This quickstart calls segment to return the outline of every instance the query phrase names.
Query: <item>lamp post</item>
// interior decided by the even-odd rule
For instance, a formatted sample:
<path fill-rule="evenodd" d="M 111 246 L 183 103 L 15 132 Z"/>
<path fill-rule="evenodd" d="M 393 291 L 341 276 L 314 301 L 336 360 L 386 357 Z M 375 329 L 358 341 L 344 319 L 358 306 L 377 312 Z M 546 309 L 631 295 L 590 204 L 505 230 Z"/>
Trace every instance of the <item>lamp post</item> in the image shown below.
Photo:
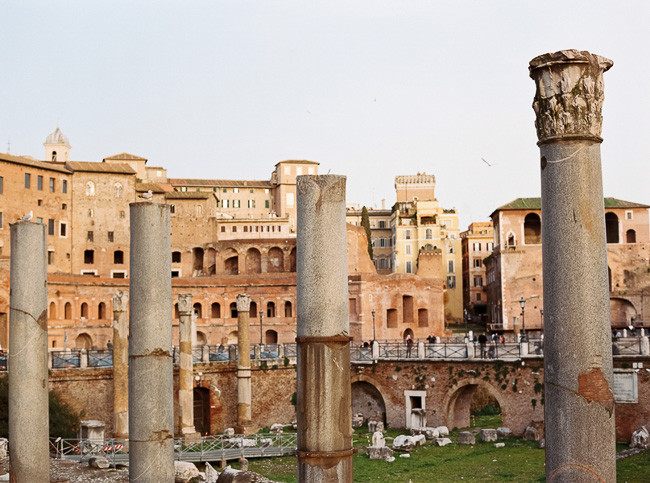
<path fill-rule="evenodd" d="M 464 309 L 464 314 L 465 332 L 465 342 L 469 341 L 468 340 L 468 314 L 467 309 Z"/>
<path fill-rule="evenodd" d="M 264 345 L 263 344 L 263 310 L 261 310 L 259 311 L 260 323 L 260 346 Z"/>
<path fill-rule="evenodd" d="M 375 317 L 376 313 L 374 309 L 371 311 L 373 323 L 373 343 L 374 343 L 376 339 L 375 328 Z"/>
<path fill-rule="evenodd" d="M 522 340 L 526 340 L 525 319 L 525 310 L 526 299 L 522 296 L 519 301 L 522 310 L 521 314 L 522 320 Z"/>
<path fill-rule="evenodd" d="M 543 334 L 544 328 L 543 309 L 540 309 L 540 314 L 541 328 L 542 336 Z"/>

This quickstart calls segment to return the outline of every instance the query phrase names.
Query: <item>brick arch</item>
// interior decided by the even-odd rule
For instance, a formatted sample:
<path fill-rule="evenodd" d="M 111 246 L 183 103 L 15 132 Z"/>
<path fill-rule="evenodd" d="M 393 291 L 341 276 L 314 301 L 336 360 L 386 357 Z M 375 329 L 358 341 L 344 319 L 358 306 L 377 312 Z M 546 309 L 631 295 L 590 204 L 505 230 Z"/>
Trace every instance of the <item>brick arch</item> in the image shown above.
<path fill-rule="evenodd" d="M 470 426 L 470 406 L 474 393 L 479 386 L 486 388 L 491 395 L 496 399 L 501 409 L 502 422 L 504 427 L 510 427 L 510 411 L 506 404 L 505 399 L 497 388 L 485 381 L 477 378 L 467 378 L 460 381 L 448 390 L 444 398 L 442 407 L 444 412 L 445 425 L 451 428 L 457 427 L 458 428 Z"/>
<path fill-rule="evenodd" d="M 221 252 L 222 265 L 222 269 L 224 274 L 238 274 L 240 269 L 240 259 L 241 259 L 239 251 L 235 247 L 229 246 Z"/>
<path fill-rule="evenodd" d="M 376 382 L 368 378 L 356 375 L 358 376 L 351 378 L 351 384 L 352 412 L 353 416 L 358 413 L 363 414 L 364 420 L 373 419 L 387 423 L 387 417 L 386 399 L 382 393 L 379 386 Z"/>

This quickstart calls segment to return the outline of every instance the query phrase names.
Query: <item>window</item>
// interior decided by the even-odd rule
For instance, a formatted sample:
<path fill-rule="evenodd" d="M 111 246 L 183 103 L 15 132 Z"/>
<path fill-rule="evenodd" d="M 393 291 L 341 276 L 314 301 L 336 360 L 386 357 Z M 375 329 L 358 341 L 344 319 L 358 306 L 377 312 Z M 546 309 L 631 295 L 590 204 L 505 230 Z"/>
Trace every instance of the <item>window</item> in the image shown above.
<path fill-rule="evenodd" d="M 55 178 L 49 178 L 49 191 L 53 193 L 55 192 Z"/>
<path fill-rule="evenodd" d="M 481 251 L 481 243 L 473 243 L 473 251 Z"/>
<path fill-rule="evenodd" d="M 55 233 L 55 220 L 53 219 L 49 219 L 48 222 L 48 235 L 49 235 L 53 236 Z"/>
<path fill-rule="evenodd" d="M 84 263 L 87 264 L 93 264 L 94 262 L 94 250 L 85 250 L 84 253 Z"/>
<path fill-rule="evenodd" d="M 25 173 L 25 177 L 24 184 L 25 188 L 30 189 L 31 185 L 31 174 L 27 173 Z"/>
<path fill-rule="evenodd" d="M 89 209 L 88 212 L 88 217 L 92 218 L 93 216 L 94 218 L 94 211 L 93 209 Z"/>
<path fill-rule="evenodd" d="M 59 236 L 64 238 L 67 237 L 67 222 L 60 222 L 59 224 L 60 228 L 59 232 Z"/>
<path fill-rule="evenodd" d="M 239 200 L 233 200 L 233 208 L 240 208 L 241 206 L 241 201 Z"/>
<path fill-rule="evenodd" d="M 411 230 L 406 230 L 405 233 L 405 239 L 411 239 Z"/>
<path fill-rule="evenodd" d="M 488 251 L 492 251 L 494 246 L 494 244 L 493 242 L 490 242 L 486 243 L 486 250 Z"/>
<path fill-rule="evenodd" d="M 302 175 L 302 168 L 300 167 L 296 167 L 296 175 Z"/>
<path fill-rule="evenodd" d="M 63 193 L 67 193 L 67 180 L 62 180 L 62 191 Z"/>
<path fill-rule="evenodd" d="M 116 183 L 114 186 L 114 196 L 117 198 L 121 198 L 123 193 L 123 187 L 121 183 Z"/>
<path fill-rule="evenodd" d="M 269 200 L 265 200 L 265 208 L 268 209 L 270 205 L 270 204 Z"/>
<path fill-rule="evenodd" d="M 172 278 L 176 278 L 180 277 L 181 271 L 179 270 L 172 270 L 171 272 L 171 276 Z"/>
<path fill-rule="evenodd" d="M 371 240 L 371 244 L 374 249 L 376 246 L 376 239 L 373 237 Z"/>
<path fill-rule="evenodd" d="M 42 199 L 38 199 L 37 201 L 37 205 L 40 206 L 42 206 Z"/>
<path fill-rule="evenodd" d="M 196 215 L 197 217 L 202 216 L 202 206 L 200 205 L 196 205 Z"/>
<path fill-rule="evenodd" d="M 48 250 L 47 257 L 47 261 L 48 265 L 50 265 L 54 264 L 54 250 Z"/>
<path fill-rule="evenodd" d="M 473 267 L 476 268 L 480 268 L 482 266 L 482 262 L 481 259 L 474 259 L 473 262 Z"/>
<path fill-rule="evenodd" d="M 244 233 L 245 232 L 248 232 L 248 227 L 246 224 L 243 228 Z"/>
<path fill-rule="evenodd" d="M 63 203 L 62 206 L 62 210 L 66 210 L 67 208 L 67 204 Z"/>
<path fill-rule="evenodd" d="M 524 244 L 541 244 L 541 222 L 540 218 L 537 214 L 533 213 L 529 213 L 524 220 Z"/>
<path fill-rule="evenodd" d="M 172 252 L 172 263 L 181 263 L 181 252 L 179 251 L 176 251 Z"/>
<path fill-rule="evenodd" d="M 379 247 L 382 248 L 386 247 L 386 238 L 382 237 L 380 238 L 379 239 Z"/>
<path fill-rule="evenodd" d="M 605 216 L 606 232 L 606 238 L 607 243 L 619 243 L 619 226 L 618 219 L 617 215 L 611 212 L 607 212 Z"/>
<path fill-rule="evenodd" d="M 387 262 L 386 258 L 380 258 L 378 261 L 378 268 L 381 269 L 387 269 Z"/>
<path fill-rule="evenodd" d="M 232 230 L 233 234 L 235 232 L 237 232 L 237 226 L 232 226 Z"/>
<path fill-rule="evenodd" d="M 115 250 L 117 251 L 114 251 L 114 264 L 123 264 L 124 262 L 124 255 L 123 251 L 119 250 Z"/>
<path fill-rule="evenodd" d="M 223 188 L 222 191 L 223 193 L 227 193 L 227 188 Z"/>
<path fill-rule="evenodd" d="M 180 188 L 181 192 L 185 192 L 187 191 L 187 187 L 184 186 Z"/>
<path fill-rule="evenodd" d="M 448 275 L 450 276 L 447 276 L 447 288 L 450 289 L 454 289 L 456 286 L 456 277 L 452 275 Z"/>
<path fill-rule="evenodd" d="M 448 260 L 448 271 L 449 273 L 453 273 L 454 271 L 454 260 Z"/>
<path fill-rule="evenodd" d="M 222 207 L 225 208 L 229 208 L 229 200 L 222 200 Z"/>
<path fill-rule="evenodd" d="M 482 295 L 481 293 L 477 293 L 476 296 L 476 301 L 481 301 L 482 299 Z"/>
<path fill-rule="evenodd" d="M 113 231 L 109 231 L 108 233 L 107 231 L 108 241 L 110 242 L 114 242 L 114 233 Z"/>
<path fill-rule="evenodd" d="M 0 229 L 4 228 L 3 227 L 3 215 L 1 211 L 0 213 Z"/>
<path fill-rule="evenodd" d="M 633 218 L 633 211 L 626 211 L 625 214 L 625 219 L 628 220 L 632 220 Z M 0 192 L 1 194 L 1 190 L 0 188 Z"/>
<path fill-rule="evenodd" d="M 171 204 L 170 207 L 170 213 L 173 214 L 175 213 L 175 205 Z"/>
<path fill-rule="evenodd" d="M 425 232 L 425 238 L 428 239 L 432 239 L 432 229 L 426 229 Z"/>
<path fill-rule="evenodd" d="M 406 273 L 412 273 L 412 261 L 406 261 L 406 263 L 405 267 Z"/>
<path fill-rule="evenodd" d="M 287 207 L 289 208 L 293 208 L 294 206 L 294 194 L 292 193 L 287 193 L 286 196 Z"/>
<path fill-rule="evenodd" d="M 87 234 L 87 241 L 90 242 L 94 242 L 94 232 L 92 231 L 88 231 Z"/>
<path fill-rule="evenodd" d="M 628 229 L 626 233 L 626 243 L 636 243 L 636 237 L 635 230 L 632 229 Z"/>
<path fill-rule="evenodd" d="M 111 271 L 111 278 L 118 279 L 122 279 L 126 278 L 126 272 L 124 271 Z"/>
<path fill-rule="evenodd" d="M 407 255 L 411 255 L 411 245 L 408 245 L 408 243 L 405 247 L 405 254 Z"/>
<path fill-rule="evenodd" d="M 36 219 L 37 223 L 43 223 L 43 218 L 41 217 L 37 217 Z"/>
<path fill-rule="evenodd" d="M 221 227 L 221 231 L 222 233 L 226 231 L 226 227 L 222 225 Z"/>
<path fill-rule="evenodd" d="M 86 184 L 85 193 L 88 196 L 94 196 L 95 194 L 95 185 L 92 181 L 88 181 Z"/>
<path fill-rule="evenodd" d="M 255 208 L 255 200 L 248 200 L 248 208 Z"/>
<path fill-rule="evenodd" d="M 249 193 L 254 193 L 254 189 L 249 189 Z"/>
<path fill-rule="evenodd" d="M 3 177 L 0 177 L 0 194 L 3 194 Z"/>
<path fill-rule="evenodd" d="M 234 188 L 233 191 L 233 193 L 239 193 L 239 188 Z"/>
<path fill-rule="evenodd" d="M 448 247 L 448 253 L 453 254 L 454 254 L 455 251 L 453 243 L 452 245 L 451 243 Z"/>
<path fill-rule="evenodd" d="M 473 282 L 473 286 L 476 287 L 482 287 L 483 283 L 482 282 L 482 277 L 474 277 Z"/>
<path fill-rule="evenodd" d="M 42 191 L 43 189 L 43 176 L 39 175 L 37 177 L 37 190 Z"/>
<path fill-rule="evenodd" d="M 384 220 L 380 220 L 379 223 L 379 228 L 381 229 L 385 229 L 386 227 L 386 221 Z"/>

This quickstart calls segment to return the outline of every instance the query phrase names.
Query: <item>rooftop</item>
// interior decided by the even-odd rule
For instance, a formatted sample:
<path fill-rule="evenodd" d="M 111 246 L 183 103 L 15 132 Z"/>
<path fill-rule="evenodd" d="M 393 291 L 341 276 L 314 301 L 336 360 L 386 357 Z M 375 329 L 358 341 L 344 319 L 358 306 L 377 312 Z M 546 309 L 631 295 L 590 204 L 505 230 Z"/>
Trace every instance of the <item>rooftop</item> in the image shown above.
<path fill-rule="evenodd" d="M 491 216 L 498 211 L 515 210 L 541 210 L 541 197 L 535 197 L 533 198 L 518 198 L 508 203 L 497 208 Z M 622 208 L 650 208 L 650 206 L 644 204 L 622 200 L 610 197 L 604 197 L 604 205 L 605 209 Z"/>
<path fill-rule="evenodd" d="M 66 162 L 66 166 L 70 171 L 85 172 L 98 172 L 107 173 L 130 174 L 135 174 L 136 172 L 128 164 L 118 163 L 87 162 L 74 161 Z"/>
<path fill-rule="evenodd" d="M 55 131 L 47 136 L 45 144 L 63 144 L 70 147 L 69 141 L 67 137 L 62 133 L 58 125 Z"/>
<path fill-rule="evenodd" d="M 206 187 L 220 187 L 259 188 L 270 188 L 271 184 L 270 181 L 260 180 L 235 180 L 213 179 L 193 179 L 169 178 L 168 181 L 172 186 Z"/>

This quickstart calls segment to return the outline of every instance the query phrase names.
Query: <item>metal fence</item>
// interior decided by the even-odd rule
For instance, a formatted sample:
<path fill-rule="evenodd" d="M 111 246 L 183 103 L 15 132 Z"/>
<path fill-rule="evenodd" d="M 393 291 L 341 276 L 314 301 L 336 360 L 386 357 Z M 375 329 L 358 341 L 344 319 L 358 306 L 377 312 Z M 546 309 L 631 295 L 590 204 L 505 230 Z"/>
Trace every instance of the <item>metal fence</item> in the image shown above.
<path fill-rule="evenodd" d="M 285 357 L 297 357 L 297 347 L 296 343 L 286 343 L 288 344 L 284 344 L 285 352 Z"/>
<path fill-rule="evenodd" d="M 52 359 L 52 369 L 60 369 L 79 368 L 81 364 L 81 352 L 78 350 L 73 350 L 71 351 L 53 351 L 51 355 Z"/>
<path fill-rule="evenodd" d="M 238 459 L 243 457 L 252 458 L 292 455 L 296 452 L 296 433 L 263 433 L 265 434 L 240 435 L 230 438 L 223 435 L 208 436 L 195 439 L 174 438 L 174 459 L 182 461 L 199 462 L 229 460 Z M 115 439 L 100 441 L 55 438 L 50 440 L 50 453 L 51 457 L 76 461 L 85 461 L 93 456 L 104 456 L 112 463 L 128 463 L 128 439 Z"/>
<path fill-rule="evenodd" d="M 350 357 L 351 361 L 358 362 L 372 362 L 373 359 L 372 354 L 372 348 L 368 347 L 359 347 L 352 343 L 351 342 L 350 349 Z"/>
<path fill-rule="evenodd" d="M 427 343 L 425 346 L 425 358 L 467 358 L 467 345 L 464 343 L 447 343 L 433 344 Z"/>
<path fill-rule="evenodd" d="M 397 341 L 393 340 L 379 341 L 379 357 L 382 359 L 418 359 L 418 351 L 417 342 L 414 341 L 410 346 L 405 341 L 401 340 Z"/>
<path fill-rule="evenodd" d="M 88 358 L 88 367 L 113 367 L 113 355 L 112 350 L 88 350 L 87 354 Z"/>
<path fill-rule="evenodd" d="M 642 353 L 641 346 L 641 338 L 619 338 L 612 341 L 612 351 L 613 355 L 638 355 Z"/>

